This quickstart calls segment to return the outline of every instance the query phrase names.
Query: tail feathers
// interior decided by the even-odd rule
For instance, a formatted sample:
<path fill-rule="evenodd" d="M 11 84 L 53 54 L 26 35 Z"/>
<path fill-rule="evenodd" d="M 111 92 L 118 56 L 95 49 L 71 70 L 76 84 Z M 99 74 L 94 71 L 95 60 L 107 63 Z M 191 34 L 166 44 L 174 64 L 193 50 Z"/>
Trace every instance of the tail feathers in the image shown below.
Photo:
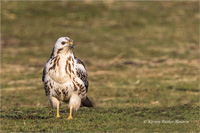
<path fill-rule="evenodd" d="M 86 98 L 83 102 L 82 100 L 82 105 L 86 107 L 93 107 L 93 104 L 92 103 L 86 95 Z"/>

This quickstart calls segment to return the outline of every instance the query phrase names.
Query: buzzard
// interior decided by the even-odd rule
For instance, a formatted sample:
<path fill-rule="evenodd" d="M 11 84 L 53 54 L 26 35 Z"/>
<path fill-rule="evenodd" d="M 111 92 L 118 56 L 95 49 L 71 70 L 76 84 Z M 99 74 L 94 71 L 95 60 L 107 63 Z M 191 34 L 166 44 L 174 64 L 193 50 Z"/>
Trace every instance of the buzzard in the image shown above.
<path fill-rule="evenodd" d="M 42 80 L 44 84 L 45 93 L 48 97 L 52 108 L 57 108 L 57 118 L 61 117 L 60 116 L 59 113 L 59 109 L 60 101 L 67 102 L 69 102 L 70 113 L 67 119 L 72 119 L 72 110 L 77 111 L 81 107 L 79 106 L 93 107 L 93 106 L 87 95 L 89 83 L 88 84 L 87 74 L 84 63 L 79 59 L 75 57 L 72 50 L 74 46 L 73 41 L 73 40 L 68 37 L 60 37 L 56 42 L 52 51 L 50 58 L 47 62 L 44 68 Z"/>

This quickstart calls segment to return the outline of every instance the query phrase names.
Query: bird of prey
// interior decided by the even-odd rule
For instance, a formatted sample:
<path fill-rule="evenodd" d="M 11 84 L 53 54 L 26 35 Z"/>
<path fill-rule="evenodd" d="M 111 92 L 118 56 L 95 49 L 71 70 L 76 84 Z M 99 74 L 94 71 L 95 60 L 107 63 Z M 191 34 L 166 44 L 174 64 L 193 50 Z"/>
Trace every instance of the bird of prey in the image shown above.
<path fill-rule="evenodd" d="M 57 108 L 57 118 L 61 117 L 60 116 L 59 113 L 59 109 L 60 101 L 67 102 L 69 102 L 70 113 L 67 119 L 72 119 L 72 111 L 77 111 L 81 107 L 79 106 L 93 107 L 92 103 L 87 96 L 88 89 L 89 83 L 88 84 L 87 74 L 84 63 L 79 59 L 75 57 L 72 50 L 74 46 L 73 41 L 73 40 L 68 37 L 60 37 L 56 42 L 52 51 L 52 53 L 44 68 L 43 73 L 42 80 L 44 84 L 45 93 L 48 97 L 52 108 Z"/>

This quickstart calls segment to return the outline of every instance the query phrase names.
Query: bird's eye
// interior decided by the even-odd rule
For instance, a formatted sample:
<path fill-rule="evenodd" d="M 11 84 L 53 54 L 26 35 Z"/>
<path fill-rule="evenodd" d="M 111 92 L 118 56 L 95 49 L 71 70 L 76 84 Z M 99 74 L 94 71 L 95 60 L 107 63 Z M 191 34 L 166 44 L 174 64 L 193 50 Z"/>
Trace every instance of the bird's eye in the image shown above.
<path fill-rule="evenodd" d="M 64 42 L 61 42 L 62 46 L 63 45 L 67 42 L 62 41 Z"/>

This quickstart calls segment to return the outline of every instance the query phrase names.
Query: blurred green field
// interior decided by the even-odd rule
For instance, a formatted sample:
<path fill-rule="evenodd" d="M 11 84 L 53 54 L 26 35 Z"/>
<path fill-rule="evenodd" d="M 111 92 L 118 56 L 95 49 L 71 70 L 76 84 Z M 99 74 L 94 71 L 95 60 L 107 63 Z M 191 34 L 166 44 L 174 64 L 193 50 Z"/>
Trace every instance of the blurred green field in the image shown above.
<path fill-rule="evenodd" d="M 199 77 L 198 73 L 199 53 L 199 1 L 185 2 L 134 2 L 128 1 L 124 2 L 120 1 L 116 2 L 96 2 L 87 1 L 79 2 L 56 1 L 8 2 L 1 2 L 1 3 L 1 132 L 21 131 L 30 132 L 34 131 L 55 132 L 73 132 L 106 131 L 129 132 L 138 131 L 175 132 L 195 132 L 199 131 Z M 85 108 L 81 108 L 72 121 L 66 120 L 68 112 L 67 104 L 63 103 L 61 109 L 61 119 L 55 119 L 55 110 L 51 109 L 48 98 L 45 95 L 41 78 L 43 68 L 49 58 L 55 42 L 60 36 L 67 36 L 73 39 L 75 45 L 74 54 L 84 62 L 89 76 L 89 83 L 90 83 L 88 95 L 95 104 L 95 108 L 91 109 Z M 165 120 L 169 120 L 173 121 L 178 120 L 190 123 L 144 123 L 145 120 L 160 121 Z"/>

